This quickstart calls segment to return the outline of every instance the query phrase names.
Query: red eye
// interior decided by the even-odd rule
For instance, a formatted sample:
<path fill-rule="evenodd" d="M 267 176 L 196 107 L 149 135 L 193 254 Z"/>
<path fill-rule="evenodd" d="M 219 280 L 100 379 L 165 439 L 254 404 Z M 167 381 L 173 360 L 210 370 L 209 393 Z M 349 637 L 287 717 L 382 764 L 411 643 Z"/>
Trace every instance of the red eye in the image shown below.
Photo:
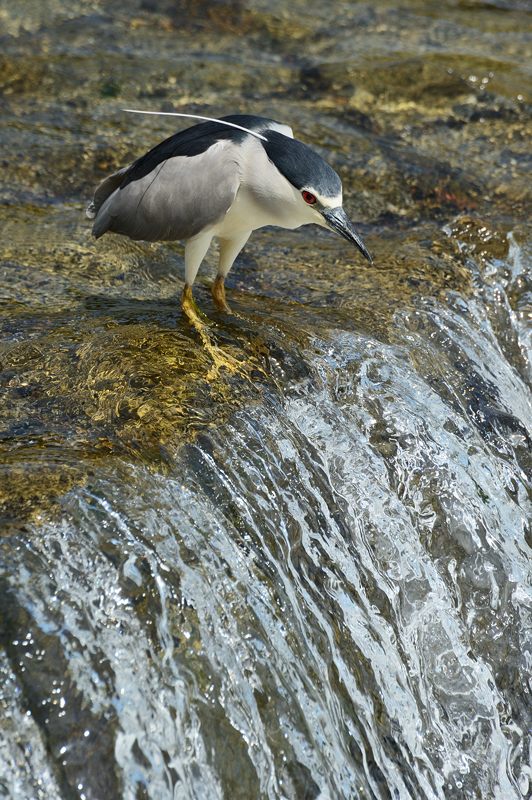
<path fill-rule="evenodd" d="M 317 201 L 317 197 L 310 192 L 305 190 L 302 192 L 302 196 L 306 203 L 311 204 L 315 204 Z"/>

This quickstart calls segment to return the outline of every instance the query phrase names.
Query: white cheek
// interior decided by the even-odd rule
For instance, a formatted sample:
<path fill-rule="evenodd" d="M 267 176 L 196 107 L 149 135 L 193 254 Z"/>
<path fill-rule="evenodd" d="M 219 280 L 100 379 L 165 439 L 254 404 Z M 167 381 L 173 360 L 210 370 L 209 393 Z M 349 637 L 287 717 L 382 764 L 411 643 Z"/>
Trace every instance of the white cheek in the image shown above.
<path fill-rule="evenodd" d="M 304 219 L 306 224 L 312 223 L 316 224 L 320 224 L 320 220 L 324 219 L 320 213 L 314 205 L 308 204 L 303 201 L 303 204 L 300 204 L 299 209 L 301 215 Z"/>
<path fill-rule="evenodd" d="M 320 201 L 324 207 L 329 208 L 335 208 L 340 207 L 344 204 L 341 191 L 336 197 L 326 197 L 320 198 Z"/>

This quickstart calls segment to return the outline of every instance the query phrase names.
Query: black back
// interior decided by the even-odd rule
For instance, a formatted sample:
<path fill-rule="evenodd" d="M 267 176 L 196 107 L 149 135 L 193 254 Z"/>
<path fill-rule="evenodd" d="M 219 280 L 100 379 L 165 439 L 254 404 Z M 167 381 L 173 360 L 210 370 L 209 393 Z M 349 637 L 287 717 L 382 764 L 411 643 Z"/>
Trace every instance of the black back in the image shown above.
<path fill-rule="evenodd" d="M 277 168 L 292 185 L 299 190 L 309 187 L 314 187 L 320 194 L 330 197 L 336 197 L 340 192 L 342 187 L 340 178 L 330 165 L 308 146 L 298 140 L 285 136 L 277 131 L 272 129 L 262 132 L 268 141 L 262 143 L 268 156 Z"/>
<path fill-rule="evenodd" d="M 183 156 L 193 156 L 201 154 L 211 147 L 216 142 L 222 140 L 229 140 L 239 143 L 247 136 L 246 132 L 214 122 L 206 121 L 179 132 L 164 140 L 134 162 L 124 176 L 120 188 L 124 188 L 129 183 L 140 179 L 152 172 L 160 163 L 172 157 Z M 248 128 L 262 134 L 273 120 L 253 115 L 230 115 L 220 119 Z"/>

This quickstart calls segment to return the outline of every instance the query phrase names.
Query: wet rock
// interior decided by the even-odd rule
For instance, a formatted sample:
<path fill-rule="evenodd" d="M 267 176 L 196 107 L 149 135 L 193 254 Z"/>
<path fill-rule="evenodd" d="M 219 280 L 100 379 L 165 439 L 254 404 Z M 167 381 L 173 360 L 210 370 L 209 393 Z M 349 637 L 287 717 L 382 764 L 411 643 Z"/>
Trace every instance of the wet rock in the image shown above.
<path fill-rule="evenodd" d="M 494 229 L 489 221 L 468 215 L 460 215 L 449 224 L 449 231 L 453 237 L 463 243 L 468 252 L 484 263 L 490 259 L 504 259 L 508 253 L 507 231 Z"/>
<path fill-rule="evenodd" d="M 45 634 L 26 610 L 18 604 L 3 580 L 0 584 L 0 645 L 4 648 L 21 685 L 24 707 L 37 723 L 49 754 L 57 782 L 65 796 L 74 796 L 81 788 L 88 799 L 95 800 L 109 794 L 117 796 L 121 793 L 113 755 L 114 743 L 114 713 L 111 705 L 102 713 L 94 716 L 87 704 L 82 693 L 69 676 L 68 662 L 59 631 Z M 107 666 L 94 658 L 92 666 L 95 671 L 94 680 L 110 680 L 105 674 Z M 78 642 L 72 641 L 68 646 L 75 652 L 78 648 Z"/>

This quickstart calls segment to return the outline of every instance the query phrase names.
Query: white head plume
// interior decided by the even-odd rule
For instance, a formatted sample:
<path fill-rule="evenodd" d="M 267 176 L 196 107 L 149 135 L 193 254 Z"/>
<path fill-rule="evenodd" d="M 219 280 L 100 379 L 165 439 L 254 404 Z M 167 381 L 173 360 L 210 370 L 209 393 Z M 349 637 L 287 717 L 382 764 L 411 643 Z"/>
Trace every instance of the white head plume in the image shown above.
<path fill-rule="evenodd" d="M 175 116 L 195 119 L 214 122 L 237 129 L 241 130 L 255 137 L 267 142 L 267 138 L 257 132 L 234 123 L 219 119 L 199 115 L 176 112 L 170 112 L 148 111 L 132 109 L 121 109 L 124 111 L 130 113 L 169 116 Z"/>

